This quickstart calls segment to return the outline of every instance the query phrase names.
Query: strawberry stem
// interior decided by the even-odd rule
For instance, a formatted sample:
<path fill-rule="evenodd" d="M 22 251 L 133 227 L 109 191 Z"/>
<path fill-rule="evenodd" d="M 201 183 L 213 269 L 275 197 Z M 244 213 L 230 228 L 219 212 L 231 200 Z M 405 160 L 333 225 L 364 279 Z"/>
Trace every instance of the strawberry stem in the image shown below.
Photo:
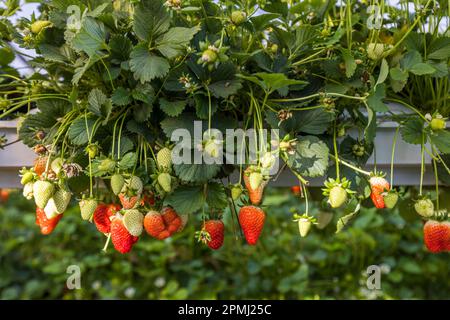
<path fill-rule="evenodd" d="M 436 208 L 439 213 L 440 206 L 439 201 L 439 182 L 438 178 L 437 163 L 435 159 L 434 158 L 432 159 L 434 168 L 435 181 L 436 199 Z"/>
<path fill-rule="evenodd" d="M 111 234 L 110 232 L 107 236 L 107 239 L 105 244 L 102 250 L 102 251 L 106 253 L 107 252 L 107 248 L 109 244 L 111 236 Z"/>
<path fill-rule="evenodd" d="M 393 185 L 394 169 L 394 159 L 396 148 L 396 144 L 400 126 L 397 126 L 393 139 L 392 151 L 391 155 L 391 159 L 390 176 L 390 186 L 392 189 Z"/>
<path fill-rule="evenodd" d="M 339 163 L 352 169 L 355 170 L 355 171 L 363 174 L 369 176 L 371 175 L 371 173 L 355 166 L 341 159 L 338 159 Z M 331 155 L 329 155 L 333 158 L 335 158 L 335 156 Z"/>
<path fill-rule="evenodd" d="M 336 120 L 334 123 L 333 138 L 333 142 L 335 157 L 336 175 L 337 180 L 340 180 L 339 164 L 339 160 L 337 146 L 337 138 L 336 133 L 337 129 Z"/>

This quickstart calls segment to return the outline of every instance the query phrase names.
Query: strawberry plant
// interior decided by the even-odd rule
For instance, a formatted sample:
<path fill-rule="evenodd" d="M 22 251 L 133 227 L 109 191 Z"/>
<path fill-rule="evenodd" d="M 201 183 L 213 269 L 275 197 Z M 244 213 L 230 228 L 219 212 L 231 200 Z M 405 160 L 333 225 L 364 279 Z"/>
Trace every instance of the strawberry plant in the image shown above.
<path fill-rule="evenodd" d="M 119 253 L 129 252 L 144 230 L 152 237 L 162 240 L 182 231 L 190 215 L 199 230 L 199 238 L 213 249 L 220 248 L 223 240 L 222 221 L 215 219 L 228 208 L 236 234 L 241 231 L 250 246 L 257 243 L 265 222 L 264 194 L 279 171 L 289 169 L 299 182 L 294 195 L 306 203 L 305 212 L 295 217 L 302 238 L 320 225 L 310 214 L 308 205 L 309 183 L 312 178 L 324 177 L 324 210 L 342 208 L 344 213 L 337 223 L 338 232 L 358 213 L 369 197 L 377 209 L 393 209 L 401 196 L 394 186 L 394 153 L 398 134 L 406 142 L 421 147 L 420 188 L 416 204 L 420 216 L 429 219 L 448 215 L 439 205 L 439 184 L 449 180 L 450 133 L 446 128 L 450 42 L 447 32 L 439 29 L 440 22 L 448 19 L 447 4 L 414 2 L 414 12 L 403 4 L 396 8 L 382 1 L 380 5 L 382 15 L 369 15 L 368 4 L 359 1 L 331 2 L 208 0 L 146 0 L 105 2 L 96 0 L 40 1 L 39 13 L 10 22 L 19 5 L 12 0 L 0 12 L 0 118 L 19 117 L 19 139 L 37 153 L 34 167 L 20 171 L 25 197 L 35 200 L 37 217 L 44 211 L 47 219 L 60 219 L 72 197 L 78 202 L 82 220 L 94 223 L 107 238 L 105 249 L 111 241 Z M 389 182 L 377 168 L 367 172 L 365 165 L 376 149 L 374 142 L 379 121 L 390 120 L 399 123 L 394 136 Z M 430 206 L 422 189 L 426 154 L 430 155 L 435 178 L 435 205 Z M 15 55 L 24 56 L 24 49 L 34 50 L 37 56 L 27 57 L 34 71 L 32 75 L 22 76 L 9 66 Z M 396 112 L 388 102 L 400 103 L 408 112 Z M 121 207 L 111 212 L 105 209 L 105 203 Z"/>

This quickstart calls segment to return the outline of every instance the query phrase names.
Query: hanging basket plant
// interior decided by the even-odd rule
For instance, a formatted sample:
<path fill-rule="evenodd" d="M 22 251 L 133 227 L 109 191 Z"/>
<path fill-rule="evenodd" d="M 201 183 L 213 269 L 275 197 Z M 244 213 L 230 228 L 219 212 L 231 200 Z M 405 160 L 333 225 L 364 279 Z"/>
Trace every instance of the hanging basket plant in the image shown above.
<path fill-rule="evenodd" d="M 365 164 L 376 148 L 374 142 L 378 119 L 388 119 L 398 123 L 393 142 L 392 160 L 397 139 L 421 146 L 422 169 L 418 174 L 423 178 L 426 154 L 430 155 L 436 179 L 436 192 L 433 199 L 423 191 L 421 178 L 419 198 L 410 200 L 418 214 L 425 219 L 425 243 L 431 252 L 449 251 L 450 245 L 448 214 L 439 204 L 439 184 L 450 181 L 450 134 L 446 129 L 446 118 L 450 113 L 448 102 L 450 39 L 440 23 L 449 17 L 446 4 L 439 7 L 430 1 L 410 12 L 405 3 L 395 8 L 382 1 L 374 12 L 360 1 L 342 2 L 169 0 L 113 1 L 42 1 L 38 14 L 12 22 L 9 18 L 18 8 L 14 1 L 1 11 L 0 106 L 2 119 L 19 117 L 19 139 L 37 153 L 34 166 L 20 171 L 24 197 L 36 201 L 36 221 L 44 235 L 52 233 L 72 199 L 78 202 L 82 219 L 94 223 L 107 238 L 105 251 L 110 241 L 120 253 L 129 252 L 136 241 L 162 240 L 182 231 L 187 222 L 195 224 L 199 230 L 195 236 L 214 250 L 222 246 L 224 234 L 223 214 L 230 214 L 250 246 L 257 244 L 265 223 L 264 191 L 281 170 L 290 169 L 299 181 L 293 192 L 306 202 L 306 210 L 293 216 L 303 238 L 319 221 L 308 209 L 309 179 L 324 176 L 323 205 L 327 210 L 345 209 L 336 227 L 339 232 L 369 199 L 377 209 L 391 210 L 402 195 L 396 189 L 392 163 L 389 177 L 375 168 L 367 172 Z M 23 56 L 25 49 L 35 50 L 36 54 L 26 59 L 35 72 L 23 77 L 10 66 L 14 56 Z M 388 101 L 403 105 L 410 112 L 392 113 Z M 349 129 L 359 133 L 356 138 L 349 135 Z"/>

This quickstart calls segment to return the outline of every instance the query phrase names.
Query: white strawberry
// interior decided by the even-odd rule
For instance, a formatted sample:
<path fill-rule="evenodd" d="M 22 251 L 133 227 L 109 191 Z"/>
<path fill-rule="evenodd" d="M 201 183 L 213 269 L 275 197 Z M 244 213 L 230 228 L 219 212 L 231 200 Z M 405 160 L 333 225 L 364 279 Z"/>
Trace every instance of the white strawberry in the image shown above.
<path fill-rule="evenodd" d="M 130 234 L 137 237 L 140 236 L 143 230 L 143 223 L 144 217 L 142 213 L 138 210 L 134 209 L 129 209 L 131 210 L 124 210 L 123 213 L 123 224 L 127 230 Z"/>
<path fill-rule="evenodd" d="M 54 186 L 51 182 L 43 180 L 39 180 L 34 183 L 33 188 L 33 192 L 35 200 L 36 206 L 42 209 L 47 205 L 47 203 L 52 196 L 54 191 Z"/>
<path fill-rule="evenodd" d="M 55 217 L 59 214 L 54 200 L 53 198 L 50 198 L 47 203 L 44 209 L 45 214 L 46 216 L 49 220 Z"/>
<path fill-rule="evenodd" d="M 29 182 L 25 184 L 23 190 L 23 195 L 26 199 L 31 200 L 33 197 L 33 188 L 34 184 L 33 182 Z"/>

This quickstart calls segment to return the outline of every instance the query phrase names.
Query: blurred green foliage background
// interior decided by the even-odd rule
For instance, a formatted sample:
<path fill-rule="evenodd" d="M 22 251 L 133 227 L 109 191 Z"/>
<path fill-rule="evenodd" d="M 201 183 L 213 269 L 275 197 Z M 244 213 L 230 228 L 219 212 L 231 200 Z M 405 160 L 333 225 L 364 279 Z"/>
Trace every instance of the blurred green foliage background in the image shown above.
<path fill-rule="evenodd" d="M 376 299 L 450 299 L 449 253 L 434 255 L 426 252 L 422 237 L 422 222 L 418 216 L 411 215 L 411 201 L 400 205 L 400 210 L 386 211 L 365 208 L 339 235 L 335 233 L 339 212 L 334 214 L 334 220 L 324 229 L 313 228 L 307 238 L 300 238 L 296 223 L 292 222 L 292 208 L 302 211 L 303 201 L 293 196 L 288 189 L 272 189 L 265 199 L 267 219 L 259 245 L 250 247 L 234 237 L 229 212 L 225 212 L 226 233 L 224 246 L 218 251 L 214 252 L 194 239 L 195 230 L 201 228 L 200 217 L 191 218 L 187 228 L 182 233 L 164 241 L 155 240 L 144 234 L 129 255 L 120 255 L 110 246 L 106 254 L 101 251 L 105 238 L 94 226 L 81 220 L 77 206 L 73 205 L 50 236 L 41 236 L 35 223 L 34 204 L 22 198 L 21 193 L 12 193 L 8 202 L 0 206 L 0 299 L 201 299 Z M 368 290 L 366 286 L 368 265 L 381 265 L 381 290 Z M 79 265 L 82 273 L 80 290 L 68 290 L 66 285 L 68 265 Z M 313 214 L 320 210 L 316 204 Z"/>

